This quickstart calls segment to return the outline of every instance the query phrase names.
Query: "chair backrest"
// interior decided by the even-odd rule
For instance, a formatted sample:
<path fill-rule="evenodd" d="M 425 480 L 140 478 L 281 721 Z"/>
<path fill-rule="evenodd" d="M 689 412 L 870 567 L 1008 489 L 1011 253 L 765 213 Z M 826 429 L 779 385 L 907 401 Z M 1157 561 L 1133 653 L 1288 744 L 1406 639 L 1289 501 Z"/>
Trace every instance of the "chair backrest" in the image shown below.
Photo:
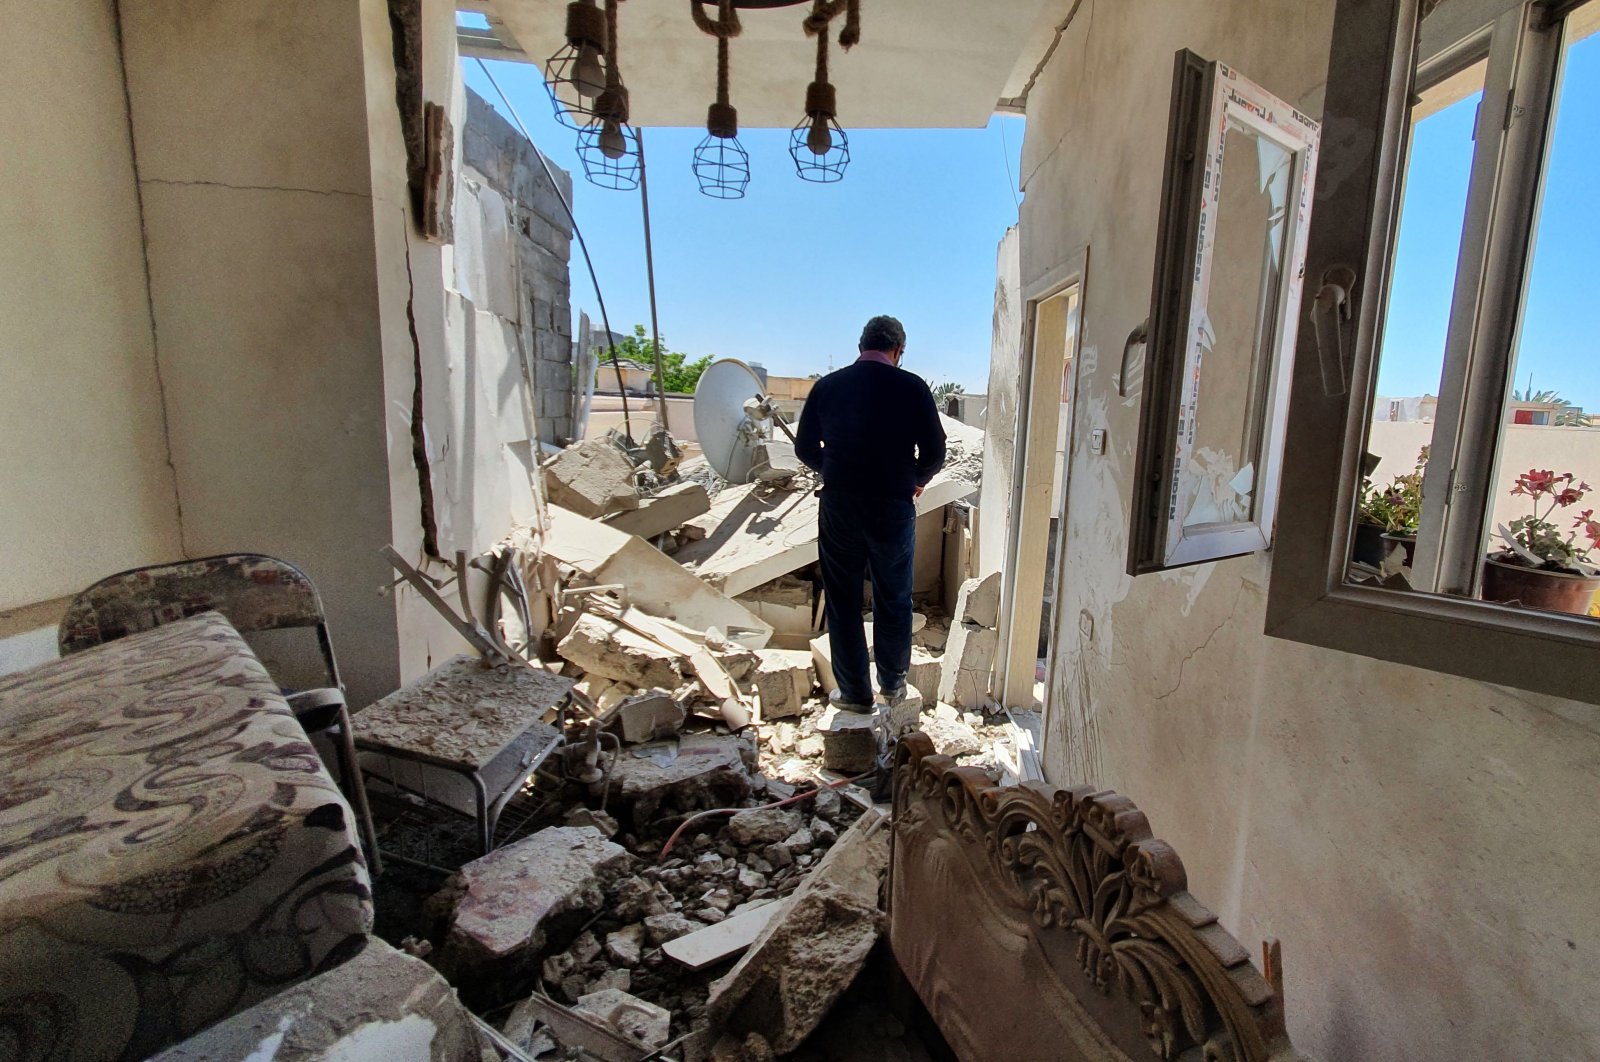
<path fill-rule="evenodd" d="M 187 561 L 142 567 L 109 576 L 77 594 L 69 605 L 58 629 L 58 645 L 63 656 L 206 611 L 218 611 L 241 633 L 299 627 L 315 627 L 331 680 L 338 686 L 338 673 L 327 634 L 321 602 L 313 583 L 302 571 L 287 562 L 262 554 L 234 553 Z"/>
<path fill-rule="evenodd" d="M 1170 1062 L 1286 1062 L 1299 1058 L 1286 1033 L 1281 986 L 1281 956 L 1272 947 L 1266 977 L 1250 962 L 1249 954 L 1187 889 L 1184 865 L 1170 845 L 1153 837 L 1146 818 L 1128 798 L 1088 786 L 1060 789 L 1041 784 L 997 787 L 978 769 L 959 766 L 920 732 L 902 737 L 896 750 L 888 932 L 894 957 L 958 1056 L 1024 1062 L 1166 1060 Z"/>

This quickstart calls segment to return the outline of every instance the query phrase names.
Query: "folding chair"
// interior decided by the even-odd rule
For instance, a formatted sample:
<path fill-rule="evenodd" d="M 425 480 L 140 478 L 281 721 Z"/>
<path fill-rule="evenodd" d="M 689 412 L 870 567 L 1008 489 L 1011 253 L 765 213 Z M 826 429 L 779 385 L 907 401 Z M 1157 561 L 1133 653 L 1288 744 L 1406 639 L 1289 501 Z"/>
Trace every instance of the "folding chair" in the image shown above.
<path fill-rule="evenodd" d="M 308 734 L 331 731 L 344 791 L 356 812 L 368 863 L 373 875 L 382 872 L 375 831 L 356 752 L 346 700 L 318 591 L 304 573 L 288 563 L 262 554 L 232 553 L 188 561 L 135 568 L 101 580 L 73 597 L 57 631 L 62 656 L 207 611 L 219 611 L 240 633 L 314 626 L 329 682 L 326 688 L 284 692 L 297 720 Z"/>

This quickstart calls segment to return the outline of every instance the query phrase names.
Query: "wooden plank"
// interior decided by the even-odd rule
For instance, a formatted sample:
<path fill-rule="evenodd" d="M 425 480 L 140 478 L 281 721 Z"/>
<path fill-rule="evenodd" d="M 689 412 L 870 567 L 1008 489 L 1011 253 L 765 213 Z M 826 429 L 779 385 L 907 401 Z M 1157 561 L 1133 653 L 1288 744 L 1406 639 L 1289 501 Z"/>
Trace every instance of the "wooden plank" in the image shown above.
<path fill-rule="evenodd" d="M 666 942 L 661 949 L 667 956 L 692 970 L 699 970 L 740 953 L 747 949 L 766 926 L 781 910 L 786 910 L 789 905 L 788 900 L 778 900 L 727 919 L 722 922 Z"/>

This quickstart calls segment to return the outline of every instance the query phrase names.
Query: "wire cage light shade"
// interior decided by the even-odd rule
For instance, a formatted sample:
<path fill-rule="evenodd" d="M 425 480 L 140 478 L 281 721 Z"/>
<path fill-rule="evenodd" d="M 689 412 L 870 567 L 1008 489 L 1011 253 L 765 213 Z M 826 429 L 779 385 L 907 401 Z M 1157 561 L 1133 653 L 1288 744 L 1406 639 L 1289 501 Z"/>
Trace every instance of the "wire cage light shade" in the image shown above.
<path fill-rule="evenodd" d="M 606 14 L 590 0 L 572 0 L 567 7 L 566 44 L 549 58 L 544 68 L 545 78 L 551 92 L 554 115 L 558 122 L 569 129 L 579 130 L 595 115 L 594 103 L 607 87 L 607 50 L 608 36 Z"/>
<path fill-rule="evenodd" d="M 718 102 L 708 107 L 707 134 L 694 151 L 692 168 L 702 193 L 718 199 L 735 199 L 744 197 L 751 175 L 749 154 L 737 139 L 737 110 L 730 105 Z"/>
<path fill-rule="evenodd" d="M 577 151 L 587 179 L 597 186 L 611 190 L 632 191 L 640 185 L 641 160 L 638 132 L 629 123 L 595 118 L 579 130 Z"/>
<path fill-rule="evenodd" d="M 750 180 L 749 154 L 737 139 L 708 134 L 694 150 L 693 170 L 702 193 L 715 198 L 724 199 L 743 198 Z"/>
<path fill-rule="evenodd" d="M 832 183 L 842 180 L 851 157 L 848 136 L 831 115 L 808 115 L 792 130 L 789 151 L 801 179 L 817 183 Z"/>

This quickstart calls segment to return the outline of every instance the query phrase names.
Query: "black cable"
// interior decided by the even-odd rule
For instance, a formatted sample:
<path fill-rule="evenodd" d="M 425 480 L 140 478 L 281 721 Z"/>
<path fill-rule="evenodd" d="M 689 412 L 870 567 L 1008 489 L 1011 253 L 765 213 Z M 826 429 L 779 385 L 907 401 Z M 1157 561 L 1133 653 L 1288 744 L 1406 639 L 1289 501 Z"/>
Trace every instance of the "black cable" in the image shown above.
<path fill-rule="evenodd" d="M 539 150 L 530 133 L 504 91 L 493 76 L 482 58 L 473 57 L 504 103 L 522 133 L 531 145 L 570 221 L 584 259 L 595 293 L 606 332 L 611 363 L 616 375 L 624 420 L 625 431 L 631 443 L 635 442 L 632 435 L 627 398 L 614 340 L 615 334 L 611 328 L 599 282 L 587 245 L 571 206 L 543 152 Z"/>

